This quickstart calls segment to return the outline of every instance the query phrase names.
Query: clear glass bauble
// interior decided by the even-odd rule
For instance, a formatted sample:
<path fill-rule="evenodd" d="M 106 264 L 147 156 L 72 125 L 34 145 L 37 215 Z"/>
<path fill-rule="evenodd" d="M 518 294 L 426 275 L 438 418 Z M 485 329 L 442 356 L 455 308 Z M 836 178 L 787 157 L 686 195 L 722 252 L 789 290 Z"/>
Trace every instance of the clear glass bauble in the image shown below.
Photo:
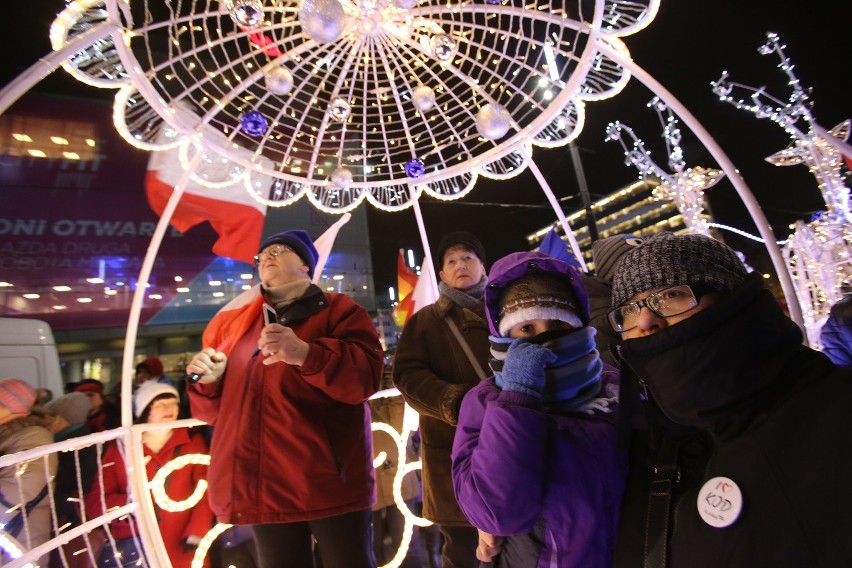
<path fill-rule="evenodd" d="M 263 4 L 262 0 L 226 0 L 226 6 L 231 17 L 236 24 L 244 28 L 251 29 L 258 27 L 263 23 Z"/>
<path fill-rule="evenodd" d="M 431 37 L 430 41 L 430 45 L 433 54 L 436 59 L 441 62 L 445 62 L 451 59 L 455 53 L 457 48 L 456 42 L 450 35 L 444 34 L 438 34 Z"/>
<path fill-rule="evenodd" d="M 341 165 L 333 170 L 330 177 L 332 183 L 336 188 L 344 189 L 350 186 L 353 181 L 353 175 L 350 169 L 344 165 Z"/>
<path fill-rule="evenodd" d="M 273 94 L 278 95 L 285 95 L 290 92 L 293 86 L 293 77 L 291 72 L 285 67 L 276 67 L 267 71 L 264 76 L 266 88 Z"/>
<path fill-rule="evenodd" d="M 344 30 L 345 14 L 343 7 L 338 0 L 303 0 L 298 16 L 300 24 L 307 35 L 316 42 L 320 44 L 332 42 L 338 39 Z"/>
<path fill-rule="evenodd" d="M 435 105 L 435 92 L 431 87 L 421 84 L 412 90 L 412 103 L 416 109 L 422 112 L 430 110 Z"/>
<path fill-rule="evenodd" d="M 477 130 L 481 136 L 489 140 L 496 140 L 505 136 L 511 127 L 511 116 L 507 110 L 501 105 L 489 103 L 483 106 L 477 113 L 475 121 Z"/>
<path fill-rule="evenodd" d="M 331 117 L 338 122 L 345 122 L 348 118 L 351 112 L 351 105 L 347 100 L 341 97 L 337 97 L 331 101 L 328 110 Z"/>

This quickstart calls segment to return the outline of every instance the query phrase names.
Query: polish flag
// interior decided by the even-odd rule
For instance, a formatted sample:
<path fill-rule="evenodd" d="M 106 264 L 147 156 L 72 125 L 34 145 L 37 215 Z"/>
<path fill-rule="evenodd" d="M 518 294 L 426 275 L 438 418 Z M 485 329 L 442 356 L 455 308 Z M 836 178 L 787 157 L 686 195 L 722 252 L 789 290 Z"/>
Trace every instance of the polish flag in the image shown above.
<path fill-rule="evenodd" d="M 439 295 L 432 278 L 430 276 L 434 270 L 430 258 L 427 256 L 424 260 L 421 270 L 421 275 L 418 279 L 413 291 L 410 296 L 412 299 L 412 304 L 409 316 L 426 306 L 430 305 L 437 301 Z"/>
<path fill-rule="evenodd" d="M 418 282 L 418 277 L 407 265 L 404 259 L 404 250 L 400 248 L 398 258 L 398 302 L 393 311 L 393 317 L 397 327 L 403 328 L 410 315 L 414 313 L 414 299 L 412 294 Z"/>
<path fill-rule="evenodd" d="M 217 154 L 212 150 L 200 150 L 187 139 L 178 147 L 168 150 L 151 152 L 146 177 L 146 190 L 149 206 L 160 216 L 184 172 L 180 153 L 190 156 L 190 152 L 204 151 L 205 155 L 195 173 L 196 178 L 214 181 L 216 187 L 205 186 L 194 179 L 190 179 L 170 221 L 171 225 L 183 234 L 193 226 L 208 221 L 219 236 L 212 249 L 216 255 L 251 263 L 260 243 L 266 212 L 266 206 L 253 199 L 245 188 L 241 166 Z M 218 138 L 223 147 L 229 147 L 233 144 L 220 133 L 212 132 L 212 127 L 205 127 L 205 136 Z M 186 110 L 180 112 L 190 124 L 199 118 L 190 111 Z M 247 150 L 235 149 L 237 153 L 250 160 L 254 155 Z M 160 137 L 168 136 L 164 131 Z"/>

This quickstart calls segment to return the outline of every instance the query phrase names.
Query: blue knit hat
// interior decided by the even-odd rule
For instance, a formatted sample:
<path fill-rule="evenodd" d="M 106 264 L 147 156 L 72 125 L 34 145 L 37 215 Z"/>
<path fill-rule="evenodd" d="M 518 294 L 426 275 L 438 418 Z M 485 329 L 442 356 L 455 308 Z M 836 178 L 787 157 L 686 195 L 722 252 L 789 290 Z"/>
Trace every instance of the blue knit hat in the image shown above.
<path fill-rule="evenodd" d="M 303 230 L 289 230 L 272 235 L 263 240 L 258 250 L 258 253 L 273 244 L 282 244 L 291 248 L 309 268 L 309 275 L 312 279 L 319 257 L 319 254 L 307 232 Z"/>

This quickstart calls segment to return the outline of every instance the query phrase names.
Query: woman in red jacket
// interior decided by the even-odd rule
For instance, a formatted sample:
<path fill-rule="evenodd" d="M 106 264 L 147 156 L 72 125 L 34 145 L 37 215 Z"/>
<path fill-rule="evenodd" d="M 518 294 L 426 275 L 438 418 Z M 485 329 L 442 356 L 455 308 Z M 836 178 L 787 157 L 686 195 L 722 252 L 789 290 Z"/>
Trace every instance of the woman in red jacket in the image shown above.
<path fill-rule="evenodd" d="M 172 512 L 161 509 L 155 502 L 154 506 L 163 543 L 174 568 L 189 568 L 197 546 L 213 525 L 213 516 L 205 495 L 193 508 L 183 511 Z M 187 454 L 208 454 L 208 447 L 203 437 L 184 428 L 147 431 L 142 435 L 147 477 L 149 482 L 161 468 L 174 459 Z M 119 445 L 111 445 L 106 449 L 102 462 L 102 481 L 97 477 L 86 499 L 86 509 L 89 519 L 103 514 L 101 491 L 107 510 L 128 504 L 128 489 L 127 471 Z M 159 423 L 177 420 L 179 408 L 178 392 L 172 385 L 150 382 L 140 387 L 134 396 L 134 413 L 138 423 Z M 178 502 L 188 499 L 200 481 L 206 479 L 207 466 L 189 465 L 175 471 L 167 478 L 165 486 L 168 497 Z M 131 537 L 137 531 L 131 528 L 129 516 L 112 521 L 110 528 L 115 539 L 129 539 L 118 544 L 122 551 L 122 562 L 126 565 L 134 551 Z M 107 544 L 99 559 L 98 566 L 117 566 L 112 548 Z"/>

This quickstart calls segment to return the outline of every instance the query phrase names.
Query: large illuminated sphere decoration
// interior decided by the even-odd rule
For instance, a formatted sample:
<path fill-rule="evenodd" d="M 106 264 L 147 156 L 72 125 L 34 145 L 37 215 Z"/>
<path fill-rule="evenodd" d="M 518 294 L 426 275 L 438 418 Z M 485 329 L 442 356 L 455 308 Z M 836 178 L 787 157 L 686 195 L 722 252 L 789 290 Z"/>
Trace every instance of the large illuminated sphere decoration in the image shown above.
<path fill-rule="evenodd" d="M 71 0 L 51 26 L 51 43 L 65 70 L 91 86 L 115 89 L 114 120 L 118 132 L 132 145 L 150 151 L 175 151 L 193 181 L 212 189 L 238 184 L 263 205 L 284 206 L 304 198 L 323 211 L 341 215 L 365 201 L 388 212 L 411 207 L 422 194 L 441 199 L 458 199 L 471 191 L 480 175 L 504 180 L 534 167 L 532 147 L 558 147 L 573 141 L 583 130 L 587 103 L 617 95 L 630 79 L 630 56 L 621 38 L 641 30 L 655 18 L 659 0 L 315 0 Z M 383 430 L 395 440 L 401 455 L 395 494 L 404 476 L 420 466 L 406 463 L 402 453 L 408 433 Z M 219 524 L 205 537 L 194 564 L 199 566 L 207 547 L 225 527 Z M 415 525 L 429 522 L 411 515 L 402 503 L 408 538 Z M 155 532 L 157 522 L 142 510 L 137 520 Z M 126 345 L 134 345 L 136 323 L 131 315 Z M 405 543 L 388 566 L 398 566 L 405 554 Z M 138 313 L 142 295 L 136 294 L 132 313 Z M 153 262 L 150 250 L 139 278 Z"/>
<path fill-rule="evenodd" d="M 323 211 L 342 214 L 366 200 L 385 210 L 405 209 L 422 192 L 440 199 L 455 199 L 471 190 L 480 174 L 494 178 L 511 178 L 529 165 L 532 146 L 552 147 L 567 144 L 582 131 L 587 103 L 618 94 L 630 75 L 614 57 L 630 58 L 621 37 L 639 31 L 654 18 L 659 1 L 583 0 L 523 2 L 380 0 L 187 0 L 177 3 L 166 0 L 75 0 L 63 11 L 51 31 L 54 49 L 60 49 L 98 25 L 114 25 L 116 30 L 70 58 L 65 68 L 81 80 L 97 86 L 119 89 L 115 107 L 115 124 L 132 144 L 155 151 L 190 140 L 232 161 L 245 173 L 241 181 L 256 200 L 270 206 L 283 206 L 305 197 Z M 414 157 L 422 161 L 425 169 L 416 179 L 408 175 L 405 165 Z M 332 171 L 350 171 L 352 181 L 342 185 Z M 162 132 L 178 133 L 177 139 L 164 140 Z"/>

